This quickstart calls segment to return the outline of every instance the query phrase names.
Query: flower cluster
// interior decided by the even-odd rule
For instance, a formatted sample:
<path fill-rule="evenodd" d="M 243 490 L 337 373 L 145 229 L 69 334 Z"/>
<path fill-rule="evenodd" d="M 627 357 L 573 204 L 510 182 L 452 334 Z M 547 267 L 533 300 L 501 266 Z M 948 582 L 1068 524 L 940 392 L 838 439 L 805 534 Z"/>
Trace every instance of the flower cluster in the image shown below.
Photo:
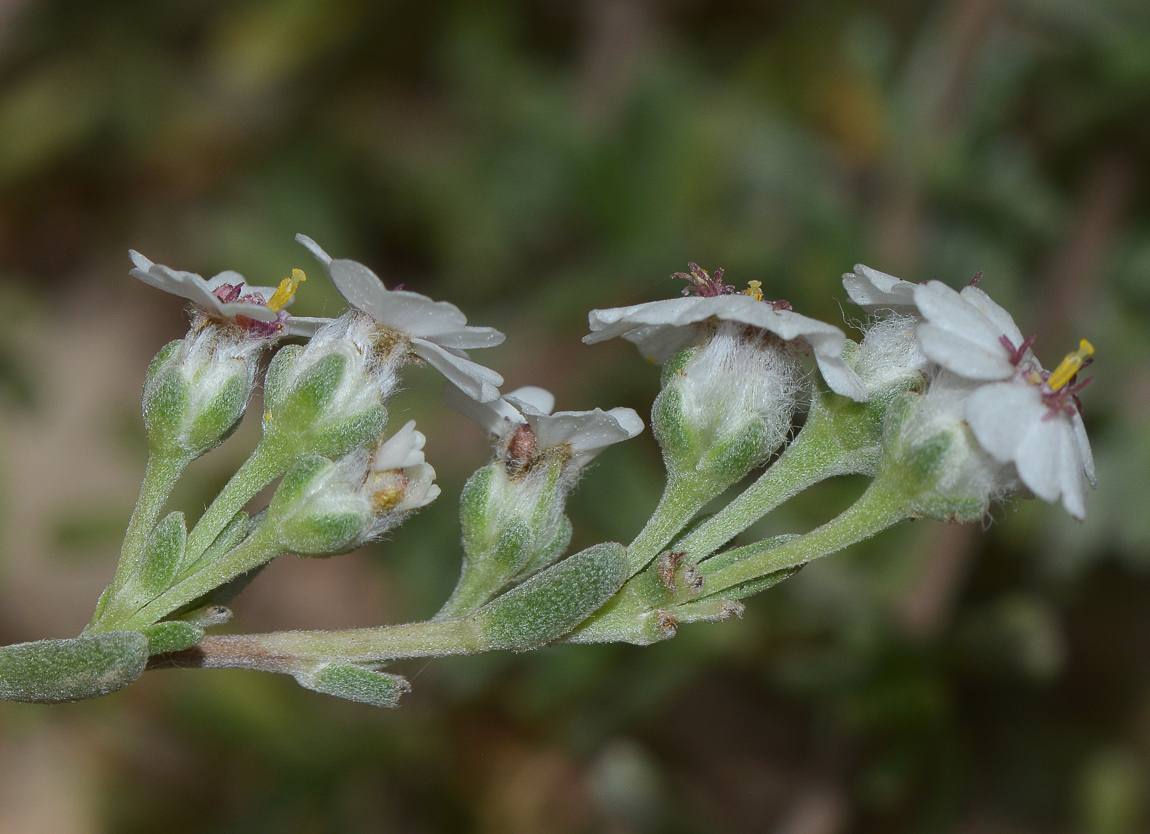
<path fill-rule="evenodd" d="M 621 336 L 664 369 L 650 419 L 668 474 L 660 502 L 629 546 L 605 541 L 568 556 L 573 527 L 566 513 L 568 497 L 595 456 L 643 431 L 644 421 L 630 408 L 554 412 L 555 396 L 534 385 L 500 395 L 503 378 L 466 353 L 504 341 L 494 328 L 470 326 L 459 307 L 386 284 L 362 263 L 330 256 L 310 238 L 297 236 L 350 305 L 335 319 L 293 316 L 287 310 L 307 276 L 297 268 L 276 287 L 251 287 L 234 271 L 206 279 L 154 263 L 132 251 L 132 276 L 193 302 L 191 331 L 162 349 L 149 368 L 142 400 L 151 456 L 115 574 L 80 638 L 0 648 L 0 698 L 46 701 L 96 697 L 131 683 L 147 667 L 164 663 L 257 669 L 288 674 L 307 689 L 378 706 L 395 706 L 408 682 L 379 670 L 397 658 L 537 648 L 556 641 L 649 643 L 671 638 L 684 623 L 722 620 L 742 612 L 742 599 L 785 580 L 805 564 L 912 518 L 976 521 L 999 499 L 1030 493 L 1083 518 L 1095 471 L 1077 397 L 1089 381 L 1077 379 L 1095 352 L 1086 340 L 1048 372 L 1009 315 L 975 284 L 956 291 L 934 280 L 915 285 L 861 265 L 842 278 L 849 297 L 869 315 L 857 344 L 832 324 L 802 315 L 784 300 L 767 300 L 757 280 L 741 291 L 693 263 L 675 277 L 687 282 L 682 297 L 590 312 L 588 345 Z M 224 606 L 270 561 L 284 554 L 326 558 L 380 538 L 441 494 L 414 420 L 388 435 L 388 413 L 406 367 L 427 364 L 445 376 L 444 402 L 489 432 L 495 454 L 467 480 L 459 500 L 463 560 L 456 588 L 438 614 L 427 622 L 330 632 L 206 635 L 231 615 Z M 231 435 L 254 395 L 262 355 L 275 347 L 264 372 L 259 444 L 190 530 L 181 511 L 160 515 L 183 468 Z M 778 505 L 825 479 L 848 473 L 871 479 L 854 504 L 814 530 L 723 548 Z M 268 505 L 249 516 L 248 505 L 267 489 Z M 276 345 L 290 336 L 307 342 Z"/>

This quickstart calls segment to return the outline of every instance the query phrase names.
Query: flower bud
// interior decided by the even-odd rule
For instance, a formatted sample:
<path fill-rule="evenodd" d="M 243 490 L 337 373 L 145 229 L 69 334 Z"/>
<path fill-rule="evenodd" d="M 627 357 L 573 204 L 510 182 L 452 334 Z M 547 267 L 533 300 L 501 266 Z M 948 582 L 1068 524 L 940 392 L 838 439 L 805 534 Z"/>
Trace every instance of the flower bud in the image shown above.
<path fill-rule="evenodd" d="M 324 556 L 353 549 L 372 520 L 371 508 L 358 489 L 347 481 L 343 467 L 323 457 L 309 457 L 300 462 L 285 475 L 271 502 L 263 524 L 275 524 L 275 537 L 284 550 L 303 556 Z"/>
<path fill-rule="evenodd" d="M 1014 465 L 1000 463 L 980 446 L 963 417 L 966 401 L 975 386 L 943 370 L 932 382 L 924 394 L 907 393 L 888 410 L 886 453 L 888 462 L 895 467 L 902 489 L 911 496 L 915 509 L 920 515 L 944 521 L 965 522 L 977 520 L 986 513 L 991 503 L 1019 490 L 1020 483 Z"/>
<path fill-rule="evenodd" d="M 435 471 L 423 458 L 422 447 L 426 439 L 410 422 L 373 452 L 358 449 L 335 462 L 318 456 L 306 458 L 286 474 L 270 503 L 263 525 L 270 525 L 283 549 L 304 556 L 324 556 L 349 551 L 395 527 L 413 511 L 429 503 L 439 494 L 439 487 L 434 484 Z"/>
<path fill-rule="evenodd" d="M 253 387 L 258 358 L 264 342 L 251 338 L 238 329 L 211 324 L 206 324 L 193 331 L 183 340 L 170 343 L 159 352 L 149 367 L 143 395 L 143 413 L 150 445 L 154 451 L 172 453 L 194 458 L 206 453 L 230 436 L 244 413 Z"/>
<path fill-rule="evenodd" d="M 465 485 L 460 500 L 460 512 L 465 556 L 464 573 L 468 583 L 480 582 L 491 594 L 510 582 L 536 571 L 552 562 L 563 553 L 570 541 L 572 526 L 564 513 L 566 494 L 564 479 L 564 462 L 560 456 L 537 461 L 526 471 L 512 473 L 500 459 L 475 472 Z"/>
<path fill-rule="evenodd" d="M 730 484 L 767 460 L 785 440 L 803 383 L 803 373 L 794 347 L 768 331 L 752 329 L 732 322 L 721 322 L 706 343 L 683 350 L 666 363 L 663 376 L 664 385 L 652 409 L 652 426 L 670 472 L 681 477 L 699 477 Z"/>
<path fill-rule="evenodd" d="M 378 436 L 386 422 L 385 400 L 395 386 L 403 348 L 381 343 L 369 317 L 358 313 L 350 313 L 319 330 L 306 347 L 288 347 L 280 350 L 272 360 L 265 378 L 265 404 L 264 431 L 278 443 L 301 452 L 338 457 Z"/>

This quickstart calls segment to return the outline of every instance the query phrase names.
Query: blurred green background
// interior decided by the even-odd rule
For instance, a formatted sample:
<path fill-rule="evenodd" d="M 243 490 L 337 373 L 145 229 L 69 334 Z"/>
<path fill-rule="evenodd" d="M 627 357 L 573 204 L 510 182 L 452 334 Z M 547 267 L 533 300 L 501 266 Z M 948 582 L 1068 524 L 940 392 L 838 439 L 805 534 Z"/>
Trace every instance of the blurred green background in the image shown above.
<path fill-rule="evenodd" d="M 126 249 L 205 276 L 229 267 L 264 285 L 311 261 L 291 237 L 304 230 L 334 254 L 365 260 L 391 282 L 460 304 L 472 321 L 508 332 L 505 346 L 475 354 L 517 386 L 537 382 L 558 391 L 560 408 L 626 405 L 647 412 L 658 376 L 628 344 L 581 345 L 588 309 L 675 296 L 669 274 L 693 260 L 832 322 L 855 318 L 838 280 L 858 260 L 914 281 L 937 278 L 958 286 L 984 270 L 983 287 L 1011 309 L 1048 367 L 1086 335 L 1097 346 L 1096 380 L 1083 396 L 1101 481 L 1083 526 L 1037 501 L 1000 508 L 984 529 L 915 522 L 823 562 L 750 602 L 743 620 L 689 628 L 659 647 L 559 647 L 529 654 L 402 664 L 415 689 L 398 712 L 383 712 L 305 692 L 286 677 L 222 671 L 161 671 L 102 701 L 48 708 L 0 704 L 0 832 L 783 832 L 1082 832 L 1147 832 L 1150 782 L 1150 370 L 1150 7 L 1142 0 L 818 0 L 439 2 L 344 0 L 7 0 L 0 5 L 0 644 L 79 632 L 110 575 L 144 461 L 137 397 L 148 358 L 185 326 L 180 302 L 128 279 Z M 464 478 L 488 455 L 481 431 L 438 405 L 439 378 L 412 368 L 392 420 L 419 419 L 445 496 L 379 546 L 327 562 L 281 559 L 235 604 L 237 630 L 366 625 L 430 616 L 451 588 L 460 555 L 454 502 Z M 603 454 L 571 502 L 577 545 L 632 538 L 655 503 L 662 475 L 650 434 Z M 759 524 L 759 534 L 807 530 L 853 500 L 861 482 L 828 483 Z M 174 502 L 195 513 L 252 446 L 253 425 L 195 467 Z M 339 300 L 316 270 L 295 312 L 337 312 Z"/>

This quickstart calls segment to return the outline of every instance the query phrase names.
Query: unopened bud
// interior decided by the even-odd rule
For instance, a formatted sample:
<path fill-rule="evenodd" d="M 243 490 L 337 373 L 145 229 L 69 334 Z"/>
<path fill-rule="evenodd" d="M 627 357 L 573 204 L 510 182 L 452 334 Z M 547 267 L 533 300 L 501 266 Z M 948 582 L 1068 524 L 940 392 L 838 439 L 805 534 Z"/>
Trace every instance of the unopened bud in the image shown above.
<path fill-rule="evenodd" d="M 230 435 L 244 414 L 254 383 L 257 361 L 264 342 L 247 336 L 239 329 L 207 324 L 189 334 L 185 339 L 170 343 L 158 353 L 148 370 L 143 397 L 143 413 L 150 444 L 155 451 L 175 453 L 195 458 L 211 450 Z"/>
<path fill-rule="evenodd" d="M 280 350 L 273 359 L 266 374 L 264 431 L 281 444 L 299 451 L 328 456 L 338 456 L 367 443 L 380 434 L 386 422 L 385 400 L 395 386 L 396 373 L 402 357 L 394 355 L 402 349 L 380 344 L 368 318 L 359 313 L 351 313 L 319 330 L 305 348 L 289 347 Z"/>
<path fill-rule="evenodd" d="M 302 555 L 322 556 L 345 552 L 381 535 L 401 522 L 413 511 L 431 502 L 439 493 L 434 469 L 424 461 L 422 450 L 425 439 L 411 421 L 373 452 L 358 449 L 335 462 L 316 456 L 303 460 L 285 475 L 270 504 L 263 524 L 274 524 L 275 534 L 285 550 Z"/>
<path fill-rule="evenodd" d="M 785 440 L 803 383 L 802 369 L 794 346 L 765 331 L 752 329 L 730 322 L 721 322 L 706 342 L 681 351 L 665 363 L 662 389 L 652 409 L 652 426 L 670 472 L 681 477 L 700 477 L 723 485 L 732 483 L 767 460 Z"/>

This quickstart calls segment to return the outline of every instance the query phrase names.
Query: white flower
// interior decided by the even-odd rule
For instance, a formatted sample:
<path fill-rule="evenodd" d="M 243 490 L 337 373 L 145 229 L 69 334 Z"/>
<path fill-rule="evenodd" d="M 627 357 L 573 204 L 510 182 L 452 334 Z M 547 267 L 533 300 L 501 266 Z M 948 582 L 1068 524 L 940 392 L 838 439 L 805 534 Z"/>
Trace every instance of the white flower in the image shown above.
<path fill-rule="evenodd" d="M 992 502 L 1018 490 L 1015 468 L 1006 460 L 999 459 L 979 441 L 966 420 L 971 395 L 981 389 L 980 385 L 940 369 L 935 375 L 925 393 L 917 399 L 916 404 L 899 428 L 899 442 L 905 450 L 925 446 L 942 435 L 948 438 L 944 466 L 931 491 L 944 496 L 977 498 L 984 508 Z"/>
<path fill-rule="evenodd" d="M 1094 488 L 1097 483 L 1092 453 L 1081 416 L 1073 402 L 1060 408 L 1052 404 L 1042 386 L 1012 382 L 1000 382 L 980 386 L 967 398 L 966 419 L 979 443 L 999 461 L 1013 461 L 1022 480 L 1038 498 L 1054 503 L 1060 499 L 1068 513 L 1083 521 L 1086 514 L 1087 484 Z"/>
<path fill-rule="evenodd" d="M 473 420 L 501 439 L 519 447 L 511 450 L 516 456 L 535 454 L 562 447 L 569 451 L 574 468 L 582 468 L 607 447 L 638 435 L 643 429 L 644 423 L 637 413 L 629 408 L 596 409 L 588 411 L 565 411 L 552 414 L 554 396 L 544 389 L 533 386 L 518 389 L 495 401 L 482 403 L 461 395 L 454 387 L 446 386 L 443 393 L 444 400 L 450 407 Z M 530 427 L 530 439 L 517 432 L 522 426 Z"/>
<path fill-rule="evenodd" d="M 242 275 L 233 271 L 225 271 L 207 280 L 197 274 L 176 270 L 153 262 L 138 252 L 130 249 L 129 254 L 134 266 L 130 274 L 149 285 L 192 301 L 210 317 L 240 326 L 257 336 L 283 335 L 289 332 L 296 335 L 311 335 L 317 327 L 328 320 L 289 316 L 284 309 L 292 303 L 296 288 L 306 277 L 298 269 L 278 287 L 264 287 L 247 285 Z"/>
<path fill-rule="evenodd" d="M 426 462 L 422 450 L 427 438 L 415 428 L 415 421 L 411 420 L 378 447 L 371 457 L 365 486 L 371 494 L 374 506 L 388 514 L 405 513 L 425 506 L 441 494 L 440 488 L 434 481 L 436 474 L 434 468 Z M 392 526 L 395 521 L 388 521 L 388 527 Z"/>
<path fill-rule="evenodd" d="M 591 333 L 582 340 L 590 345 L 619 336 L 635 344 L 646 357 L 662 363 L 679 350 L 696 342 L 707 321 L 713 319 L 736 323 L 773 334 L 783 341 L 791 341 L 811 346 L 823 377 L 833 391 L 859 401 L 866 401 L 866 387 L 842 357 L 847 339 L 839 328 L 745 294 L 725 294 L 663 300 L 625 307 L 591 311 L 589 318 Z"/>
<path fill-rule="evenodd" d="M 447 302 L 437 302 L 417 293 L 401 290 L 389 290 L 375 273 L 360 263 L 344 259 L 333 259 L 309 237 L 299 234 L 295 238 L 310 251 L 325 268 L 337 289 L 352 306 L 371 316 L 380 327 L 390 330 L 409 342 L 413 351 L 442 373 L 450 381 L 473 398 L 485 402 L 497 399 L 503 380 L 498 373 L 470 360 L 464 350 L 495 346 L 503 342 L 505 336 L 494 328 L 467 326 L 464 314 L 455 306 Z"/>
<path fill-rule="evenodd" d="M 1045 371 L 1030 348 L 1033 338 L 1025 339 L 1010 314 L 973 283 L 958 292 L 936 280 L 916 285 L 856 264 L 855 273 L 844 275 L 844 284 L 852 300 L 869 311 L 886 308 L 900 314 L 898 331 L 917 320 L 915 338 L 924 356 L 947 371 L 972 382 L 962 392 L 964 418 L 980 445 L 1000 463 L 1013 463 L 1021 480 L 1035 495 L 1049 502 L 1059 501 L 1074 518 L 1084 519 L 1088 485 L 1097 485 L 1093 458 L 1075 395 L 1085 384 L 1072 381 L 1094 350 L 1086 340 L 1051 373 Z M 940 384 L 936 377 L 931 389 Z M 948 385 L 956 391 L 963 386 Z"/>
<path fill-rule="evenodd" d="M 1088 485 L 1096 486 L 1093 458 L 1075 395 L 1086 383 L 1074 384 L 1075 375 L 1094 351 L 1086 340 L 1050 374 L 1042 368 L 1011 316 L 980 289 L 969 285 L 960 293 L 934 280 L 915 288 L 915 301 L 924 320 L 917 328 L 920 345 L 929 358 L 956 374 L 985 384 L 974 389 L 967 399 L 965 417 L 979 443 L 1000 461 L 1014 463 L 1023 482 L 1035 495 L 1049 502 L 1059 501 L 1075 518 L 1084 519 Z"/>
<path fill-rule="evenodd" d="M 843 285 L 852 301 L 870 314 L 882 309 L 903 313 L 914 310 L 914 289 L 916 285 L 879 271 L 862 264 L 855 264 L 853 273 L 847 273 L 842 276 Z"/>

